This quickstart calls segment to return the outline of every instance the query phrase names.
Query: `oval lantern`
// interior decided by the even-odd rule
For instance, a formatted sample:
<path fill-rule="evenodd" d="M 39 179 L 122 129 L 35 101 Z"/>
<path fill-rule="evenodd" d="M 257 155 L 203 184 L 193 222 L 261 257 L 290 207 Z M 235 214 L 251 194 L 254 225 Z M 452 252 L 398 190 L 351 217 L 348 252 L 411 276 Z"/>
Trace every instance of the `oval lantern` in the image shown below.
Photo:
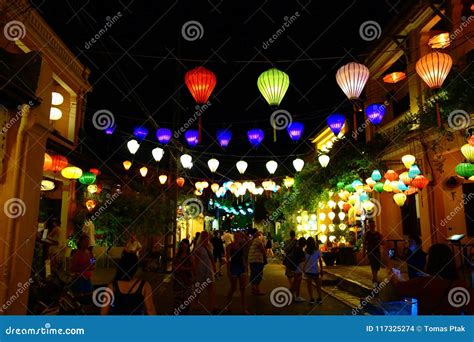
<path fill-rule="evenodd" d="M 370 122 L 374 125 L 379 125 L 382 121 L 385 114 L 386 109 L 385 105 L 377 103 L 378 104 L 372 104 L 366 107 L 366 115 Z"/>
<path fill-rule="evenodd" d="M 264 136 L 264 134 L 263 130 L 256 128 L 258 129 L 252 129 L 248 131 L 247 136 L 249 141 L 252 146 L 257 147 L 258 147 L 263 140 Z"/>
<path fill-rule="evenodd" d="M 215 87 L 216 83 L 216 78 L 215 74 L 211 71 L 201 66 L 200 66 L 186 72 L 185 77 L 185 83 L 188 89 L 195 100 L 197 104 L 205 104 L 208 100 L 211 94 Z"/>
<path fill-rule="evenodd" d="M 216 171 L 219 166 L 219 161 L 217 159 L 213 158 L 208 160 L 208 166 L 210 170 L 212 173 L 216 172 Z"/>
<path fill-rule="evenodd" d="M 257 83 L 258 89 L 270 106 L 279 106 L 289 86 L 289 77 L 286 73 L 275 68 L 271 68 L 261 74 L 258 78 Z"/>
<path fill-rule="evenodd" d="M 185 179 L 182 177 L 178 177 L 176 180 L 176 182 L 179 187 L 183 187 L 185 182 Z"/>
<path fill-rule="evenodd" d="M 148 168 L 144 166 L 145 167 L 140 168 L 140 170 L 139 170 L 142 177 L 146 177 L 146 176 L 148 172 Z"/>
<path fill-rule="evenodd" d="M 52 161 L 51 166 L 51 170 L 54 172 L 58 172 L 62 170 L 67 167 L 68 163 L 68 159 L 65 157 L 61 155 L 54 155 L 52 156 L 51 157 Z"/>
<path fill-rule="evenodd" d="M 52 165 L 52 158 L 49 154 L 45 153 L 44 156 L 43 171 L 46 171 L 51 169 Z"/>
<path fill-rule="evenodd" d="M 126 171 L 128 171 L 132 165 L 132 162 L 127 160 L 123 162 L 123 166 Z"/>
<path fill-rule="evenodd" d="M 337 136 L 338 136 L 345 122 L 345 116 L 341 114 L 335 113 L 330 115 L 327 119 L 327 124 L 336 137 Z"/>
<path fill-rule="evenodd" d="M 452 58 L 447 54 L 435 51 L 428 54 L 422 57 L 417 61 L 416 66 L 416 72 L 431 89 L 437 89 L 441 87 L 449 72 L 452 66 Z"/>
<path fill-rule="evenodd" d="M 418 175 L 412 180 L 411 185 L 421 190 L 426 187 L 429 183 L 429 181 L 426 177 L 422 175 Z"/>
<path fill-rule="evenodd" d="M 156 135 L 157 139 L 160 143 L 165 145 L 171 140 L 172 134 L 171 130 L 167 128 L 159 128 L 158 130 L 157 128 Z"/>
<path fill-rule="evenodd" d="M 188 154 L 182 154 L 184 155 L 180 156 L 180 160 L 182 167 L 187 169 L 191 169 L 193 164 L 192 161 L 192 156 L 191 156 Z"/>
<path fill-rule="evenodd" d="M 135 154 L 138 150 L 140 146 L 140 145 L 137 140 L 133 139 L 127 142 L 127 147 L 129 151 L 131 154 Z"/>
<path fill-rule="evenodd" d="M 278 163 L 276 161 L 272 160 L 270 162 L 269 160 L 266 164 L 267 171 L 272 175 L 275 173 L 278 166 Z"/>
<path fill-rule="evenodd" d="M 468 163 L 460 163 L 455 167 L 455 171 L 457 175 L 466 179 L 468 179 L 473 176 L 474 176 L 474 164 Z"/>
<path fill-rule="evenodd" d="M 300 122 L 293 122 L 289 124 L 287 128 L 287 131 L 290 137 L 293 141 L 297 141 L 301 138 L 304 128 L 304 124 Z"/>
<path fill-rule="evenodd" d="M 303 160 L 299 158 L 295 158 L 297 159 L 293 160 L 293 165 L 296 171 L 299 172 L 303 169 L 304 165 L 305 164 Z"/>
<path fill-rule="evenodd" d="M 468 161 L 472 163 L 473 161 L 474 163 L 474 146 L 473 146 L 469 144 L 466 144 L 461 147 L 461 152 L 466 159 Z"/>
<path fill-rule="evenodd" d="M 381 180 L 382 178 L 380 171 L 377 169 L 372 172 L 371 177 L 374 181 L 378 181 L 377 182 Z"/>
<path fill-rule="evenodd" d="M 134 128 L 134 132 L 133 134 L 138 141 L 141 142 L 147 137 L 149 130 L 145 127 L 138 126 Z"/>
<path fill-rule="evenodd" d="M 74 166 L 70 166 L 61 170 L 61 174 L 64 178 L 73 180 L 78 179 L 81 177 L 83 172 L 82 171 L 80 168 Z"/>
<path fill-rule="evenodd" d="M 155 161 L 158 162 L 163 158 L 164 154 L 164 150 L 162 148 L 158 147 L 157 147 L 152 150 L 152 155 Z"/>
<path fill-rule="evenodd" d="M 100 174 L 100 170 L 99 170 L 96 168 L 92 168 L 88 171 L 96 175 L 97 176 L 101 175 Z"/>
<path fill-rule="evenodd" d="M 184 136 L 187 142 L 190 147 L 196 147 L 199 142 L 199 131 L 197 130 L 189 129 L 191 130 L 187 130 L 184 134 Z"/>
<path fill-rule="evenodd" d="M 236 163 L 236 166 L 240 174 L 244 174 L 248 166 L 248 163 L 242 160 Z"/>
<path fill-rule="evenodd" d="M 394 195 L 393 194 L 393 198 L 396 204 L 400 207 L 404 205 L 407 199 L 407 196 L 403 193 L 398 193 Z"/>
<path fill-rule="evenodd" d="M 217 192 L 219 189 L 219 185 L 218 183 L 214 183 L 211 185 L 211 189 L 213 193 L 217 193 Z"/>
<path fill-rule="evenodd" d="M 369 69 L 365 65 L 353 62 L 351 62 L 339 68 L 336 74 L 336 80 L 339 86 L 346 95 L 350 100 L 354 99 L 358 99 L 369 77 Z"/>
<path fill-rule="evenodd" d="M 96 176 L 94 173 L 90 172 L 83 172 L 81 176 L 80 176 L 78 180 L 81 184 L 86 185 L 88 185 L 93 184 L 96 180 Z"/>
<path fill-rule="evenodd" d="M 229 144 L 232 137 L 232 133 L 230 130 L 224 129 L 218 129 L 216 135 L 217 135 L 217 139 L 219 143 L 222 148 L 226 148 Z"/>
<path fill-rule="evenodd" d="M 323 168 L 327 167 L 328 163 L 329 165 L 330 157 L 324 154 L 323 154 L 318 157 L 318 160 L 320 164 Z"/>
<path fill-rule="evenodd" d="M 160 175 L 159 178 L 160 185 L 161 183 L 162 185 L 166 183 L 168 177 L 166 176 L 168 175 Z"/>

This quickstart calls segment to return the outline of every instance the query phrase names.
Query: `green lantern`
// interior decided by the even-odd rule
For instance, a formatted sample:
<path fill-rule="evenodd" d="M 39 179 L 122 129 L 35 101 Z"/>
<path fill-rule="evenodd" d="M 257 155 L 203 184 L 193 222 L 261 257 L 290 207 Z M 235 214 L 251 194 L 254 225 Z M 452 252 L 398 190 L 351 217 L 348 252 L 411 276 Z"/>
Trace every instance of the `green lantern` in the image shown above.
<path fill-rule="evenodd" d="M 82 176 L 78 179 L 81 184 L 88 185 L 93 184 L 96 180 L 96 176 L 94 173 L 88 172 L 83 172 Z"/>
<path fill-rule="evenodd" d="M 286 73 L 275 68 L 271 68 L 260 75 L 257 81 L 258 89 L 269 104 L 271 106 L 279 106 L 289 86 L 289 77 Z"/>
<path fill-rule="evenodd" d="M 345 186 L 345 190 L 349 192 L 355 192 L 355 189 L 353 185 L 350 184 Z"/>
<path fill-rule="evenodd" d="M 384 184 L 380 182 L 378 182 L 373 186 L 375 187 L 373 187 L 376 192 L 380 193 L 384 191 L 383 188 Z"/>
<path fill-rule="evenodd" d="M 337 188 L 340 189 L 344 188 L 345 185 L 344 182 L 338 182 L 337 184 Z"/>
<path fill-rule="evenodd" d="M 459 176 L 464 178 L 467 179 L 473 176 L 474 176 L 474 164 L 470 163 L 460 163 L 455 167 L 455 171 Z"/>

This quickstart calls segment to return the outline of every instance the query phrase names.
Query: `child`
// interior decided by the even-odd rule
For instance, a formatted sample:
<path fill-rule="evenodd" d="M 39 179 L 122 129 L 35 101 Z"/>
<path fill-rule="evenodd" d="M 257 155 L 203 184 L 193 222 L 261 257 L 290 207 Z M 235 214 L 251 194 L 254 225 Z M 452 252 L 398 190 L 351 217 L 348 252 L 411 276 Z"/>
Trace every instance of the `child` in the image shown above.
<path fill-rule="evenodd" d="M 314 238 L 310 237 L 306 240 L 305 260 L 303 268 L 304 272 L 304 279 L 306 280 L 308 292 L 310 296 L 309 304 L 316 304 L 313 295 L 313 287 L 312 282 L 315 281 L 317 289 L 318 295 L 317 303 L 320 304 L 322 303 L 321 277 L 323 273 L 323 268 L 321 256 L 321 253 L 319 249 L 319 245 L 317 245 Z"/>

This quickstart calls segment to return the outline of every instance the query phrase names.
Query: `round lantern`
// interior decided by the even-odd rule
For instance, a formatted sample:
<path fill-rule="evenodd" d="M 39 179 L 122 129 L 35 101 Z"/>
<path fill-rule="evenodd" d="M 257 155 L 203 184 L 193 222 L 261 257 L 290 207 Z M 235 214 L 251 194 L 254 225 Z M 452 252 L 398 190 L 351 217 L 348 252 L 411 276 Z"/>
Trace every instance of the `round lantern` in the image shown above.
<path fill-rule="evenodd" d="M 470 163 L 460 163 L 455 167 L 455 171 L 459 176 L 464 178 L 467 179 L 473 176 L 474 176 L 474 164 Z"/>
<path fill-rule="evenodd" d="M 148 172 L 148 168 L 144 166 L 145 167 L 140 168 L 140 170 L 139 170 L 142 177 L 146 177 L 146 176 Z"/>
<path fill-rule="evenodd" d="M 59 155 L 55 155 L 51 156 L 52 161 L 51 166 L 51 170 L 54 172 L 58 172 L 64 169 L 68 165 L 68 161 L 66 157 Z"/>
<path fill-rule="evenodd" d="M 55 186 L 55 184 L 54 182 L 49 180 L 43 179 L 41 182 L 41 191 L 49 191 L 54 190 Z"/>
<path fill-rule="evenodd" d="M 294 184 L 294 178 L 290 177 L 286 177 L 283 182 L 284 182 L 285 187 L 288 188 L 292 187 Z"/>
<path fill-rule="evenodd" d="M 409 185 L 412 181 L 413 179 L 409 177 L 408 172 L 404 171 L 406 172 L 401 173 L 399 177 L 402 182 L 406 185 Z"/>
<path fill-rule="evenodd" d="M 98 186 L 94 184 L 92 184 L 87 186 L 87 191 L 91 194 L 97 193 L 98 191 Z"/>
<path fill-rule="evenodd" d="M 176 180 L 176 182 L 179 187 L 183 187 L 185 182 L 185 179 L 182 177 L 178 177 Z"/>
<path fill-rule="evenodd" d="M 474 163 L 474 146 L 473 146 L 469 144 L 466 144 L 461 147 L 461 151 L 466 160 L 472 163 L 473 161 Z"/>
<path fill-rule="evenodd" d="M 100 174 L 100 171 L 96 168 L 92 168 L 88 171 L 90 172 L 97 176 L 101 175 Z"/>
<path fill-rule="evenodd" d="M 320 164 L 323 168 L 327 167 L 328 163 L 329 165 L 330 157 L 328 156 L 323 154 L 318 157 L 318 160 Z"/>
<path fill-rule="evenodd" d="M 164 150 L 162 148 L 158 147 L 157 147 L 152 150 L 152 155 L 155 161 L 158 162 L 163 158 L 164 154 Z"/>
<path fill-rule="evenodd" d="M 55 121 L 60 120 L 62 117 L 62 112 L 59 108 L 53 107 L 51 107 L 50 110 L 50 120 Z"/>
<path fill-rule="evenodd" d="M 263 96 L 270 106 L 279 106 L 289 86 L 289 77 L 286 73 L 275 68 L 272 68 L 262 73 L 258 78 L 257 85 L 259 90 Z"/>
<path fill-rule="evenodd" d="M 215 74 L 211 71 L 201 66 L 200 66 L 188 71 L 185 75 L 185 82 L 188 89 L 195 100 L 197 104 L 206 104 L 216 84 L 216 78 Z"/>
<path fill-rule="evenodd" d="M 89 200 L 87 200 L 85 204 L 86 204 L 86 208 L 90 211 L 92 211 L 96 206 L 97 202 L 95 200 L 91 199 Z"/>
<path fill-rule="evenodd" d="M 252 129 L 248 131 L 247 136 L 249 141 L 252 146 L 257 147 L 258 147 L 263 140 L 264 136 L 264 134 L 263 130 L 259 129 Z"/>
<path fill-rule="evenodd" d="M 180 158 L 180 160 L 182 167 L 187 169 L 191 169 L 193 164 L 192 161 L 192 156 L 191 156 L 188 154 L 183 154 Z"/>
<path fill-rule="evenodd" d="M 57 92 L 52 92 L 52 97 L 51 104 L 55 106 L 58 106 L 62 104 L 64 100 L 64 99 L 63 95 Z"/>
<path fill-rule="evenodd" d="M 426 187 L 429 183 L 429 181 L 426 177 L 422 175 L 418 175 L 412 180 L 411 185 L 421 190 L 422 189 Z"/>
<path fill-rule="evenodd" d="M 374 186 L 374 190 L 379 193 L 383 192 L 384 190 L 384 184 L 380 182 L 376 183 Z"/>
<path fill-rule="evenodd" d="M 449 72 L 452 66 L 452 58 L 447 54 L 435 51 L 428 54 L 422 57 L 417 61 L 416 66 L 416 71 L 426 84 L 432 89 L 436 89 L 441 87 Z"/>
<path fill-rule="evenodd" d="M 140 146 L 140 145 L 137 140 L 133 139 L 127 142 L 127 147 L 129 151 L 131 154 L 135 154 L 138 150 Z"/>
<path fill-rule="evenodd" d="M 297 141 L 301 138 L 304 128 L 304 124 L 300 122 L 293 122 L 289 124 L 287 128 L 287 131 L 290 137 L 293 141 Z"/>
<path fill-rule="evenodd" d="M 212 173 L 216 172 L 217 169 L 219 165 L 219 161 L 217 159 L 213 158 L 209 160 L 208 161 L 208 166 L 210 170 Z"/>
<path fill-rule="evenodd" d="M 378 182 L 379 181 L 382 179 L 382 176 L 379 170 L 378 171 L 377 169 L 372 172 L 371 177 L 373 180 Z"/>
<path fill-rule="evenodd" d="M 70 166 L 61 170 L 61 174 L 64 178 L 73 180 L 78 179 L 81 177 L 83 172 L 82 171 L 80 168 L 74 166 Z"/>
<path fill-rule="evenodd" d="M 248 163 L 242 160 L 236 163 L 236 166 L 240 174 L 244 174 L 248 166 Z"/>
<path fill-rule="evenodd" d="M 301 171 L 304 166 L 304 164 L 305 164 L 303 160 L 299 158 L 298 158 L 294 160 L 293 161 L 293 165 L 296 171 L 299 172 Z"/>
<path fill-rule="evenodd" d="M 405 167 L 408 169 L 415 163 L 416 159 L 416 157 L 412 155 L 408 154 L 402 157 L 402 161 Z"/>
<path fill-rule="evenodd" d="M 272 175 L 275 173 L 275 172 L 278 166 L 278 163 L 275 161 L 271 160 L 266 163 L 266 167 L 271 176 Z"/>
<path fill-rule="evenodd" d="M 327 119 L 327 124 L 331 130 L 334 134 L 334 135 L 338 136 L 345 122 L 345 116 L 341 114 L 335 113 L 330 115 Z"/>
<path fill-rule="evenodd" d="M 134 128 L 134 133 L 133 133 L 136 139 L 140 142 L 141 142 L 147 137 L 149 130 L 145 127 L 143 127 L 139 126 Z"/>
<path fill-rule="evenodd" d="M 232 133 L 230 130 L 224 129 L 220 129 L 218 130 L 217 131 L 217 139 L 219 143 L 222 148 L 226 148 L 228 145 L 232 137 Z"/>
<path fill-rule="evenodd" d="M 375 103 L 377 104 L 372 104 L 366 107 L 366 115 L 370 122 L 375 125 L 379 125 L 382 121 L 385 114 L 386 108 L 383 104 Z"/>
<path fill-rule="evenodd" d="M 351 62 L 339 68 L 336 74 L 336 80 L 339 86 L 349 99 L 358 99 L 369 77 L 369 69 L 365 65 L 353 62 Z"/>
<path fill-rule="evenodd" d="M 50 170 L 52 166 L 52 158 L 49 154 L 45 153 L 44 155 L 44 159 L 43 170 L 44 171 Z"/>
<path fill-rule="evenodd" d="M 410 166 L 408 173 L 408 175 L 410 178 L 414 178 L 419 175 L 421 174 L 421 172 L 419 168 L 416 164 L 412 164 L 414 165 Z"/>
<path fill-rule="evenodd" d="M 219 189 L 219 185 L 218 183 L 214 183 L 211 185 L 211 189 L 213 193 L 217 193 L 217 192 Z"/>
<path fill-rule="evenodd" d="M 128 171 L 132 165 L 132 162 L 127 160 L 123 162 L 123 166 L 126 171 Z"/>
<path fill-rule="evenodd" d="M 184 136 L 187 142 L 190 147 L 196 147 L 199 142 L 199 132 L 198 130 L 194 130 L 190 129 L 192 130 L 187 130 L 184 134 Z"/>
<path fill-rule="evenodd" d="M 156 135 L 157 139 L 160 143 L 165 145 L 171 140 L 172 134 L 171 130 L 167 128 L 159 128 L 158 130 L 157 128 Z"/>
<path fill-rule="evenodd" d="M 393 198 L 396 204 L 400 207 L 404 205 L 407 199 L 407 196 L 403 193 L 398 193 L 394 195 L 393 194 Z"/>
<path fill-rule="evenodd" d="M 94 183 L 96 180 L 96 176 L 94 173 L 90 172 L 83 172 L 79 179 L 78 180 L 81 184 L 85 185 L 89 185 Z"/>
<path fill-rule="evenodd" d="M 160 185 L 161 183 L 162 185 L 166 183 L 167 179 L 167 175 L 160 175 L 159 178 Z"/>
<path fill-rule="evenodd" d="M 393 181 L 397 180 L 399 176 L 398 175 L 394 170 L 389 170 L 385 173 L 384 177 L 386 180 Z"/>

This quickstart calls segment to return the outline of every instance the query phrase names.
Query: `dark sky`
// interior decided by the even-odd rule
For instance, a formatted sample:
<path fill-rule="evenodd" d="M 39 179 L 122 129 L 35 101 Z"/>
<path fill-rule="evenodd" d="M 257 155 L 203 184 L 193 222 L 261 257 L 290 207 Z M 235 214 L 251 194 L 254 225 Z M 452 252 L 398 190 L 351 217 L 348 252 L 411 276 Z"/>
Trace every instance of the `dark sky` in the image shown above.
<path fill-rule="evenodd" d="M 308 153 L 312 147 L 308 139 L 325 126 L 325 118 L 335 110 L 348 113 L 352 108 L 335 82 L 335 74 L 338 67 L 350 61 L 361 60 L 371 44 L 360 37 L 359 28 L 364 21 L 375 20 L 382 28 L 402 10 L 403 1 L 391 0 L 319 1 L 313 0 L 284 1 L 280 0 L 254 1 L 193 0 L 183 1 L 146 0 L 124 1 L 32 1 L 47 21 L 71 49 L 92 72 L 90 79 L 94 89 L 88 96 L 85 126 L 85 144 L 101 158 L 110 158 L 109 166 L 131 157 L 124 144 L 136 125 L 146 125 L 150 130 L 148 140 L 134 157 L 144 163 L 151 160 L 151 149 L 157 145 L 153 127 L 148 114 L 162 127 L 178 127 L 193 115 L 195 103 L 184 84 L 184 75 L 187 70 L 202 64 L 217 75 L 217 84 L 211 99 L 212 105 L 203 115 L 203 138 L 201 146 L 191 150 L 194 157 L 199 159 L 193 172 L 198 177 L 210 176 L 205 164 L 212 154 L 222 161 L 227 157 L 220 171 L 234 178 L 237 170 L 230 170 L 242 154 L 249 163 L 248 175 L 260 178 L 266 176 L 265 163 L 273 155 L 273 159 L 285 164 L 277 173 L 281 175 L 292 172 L 291 155 Z M 291 142 L 285 131 L 280 131 L 277 144 L 272 142 L 269 117 L 273 112 L 258 91 L 256 83 L 259 74 L 273 66 L 289 74 L 291 85 L 280 107 L 290 112 L 294 121 L 302 121 L 305 125 L 304 137 L 297 145 Z M 98 109 L 107 109 L 113 113 L 118 127 L 113 137 L 107 136 L 92 125 L 92 116 Z M 266 133 L 263 145 L 257 150 L 251 150 L 246 137 L 247 129 L 260 126 Z M 185 23 L 193 20 L 199 22 L 203 29 L 201 38 L 194 41 L 184 39 L 181 30 Z M 215 143 L 215 130 L 220 127 L 231 127 L 233 138 L 227 150 L 223 150 Z M 264 43 L 292 16 L 297 17 L 276 41 L 265 48 Z M 107 24 L 107 17 L 118 16 L 119 11 L 120 16 L 100 38 L 87 49 L 86 44 Z"/>

